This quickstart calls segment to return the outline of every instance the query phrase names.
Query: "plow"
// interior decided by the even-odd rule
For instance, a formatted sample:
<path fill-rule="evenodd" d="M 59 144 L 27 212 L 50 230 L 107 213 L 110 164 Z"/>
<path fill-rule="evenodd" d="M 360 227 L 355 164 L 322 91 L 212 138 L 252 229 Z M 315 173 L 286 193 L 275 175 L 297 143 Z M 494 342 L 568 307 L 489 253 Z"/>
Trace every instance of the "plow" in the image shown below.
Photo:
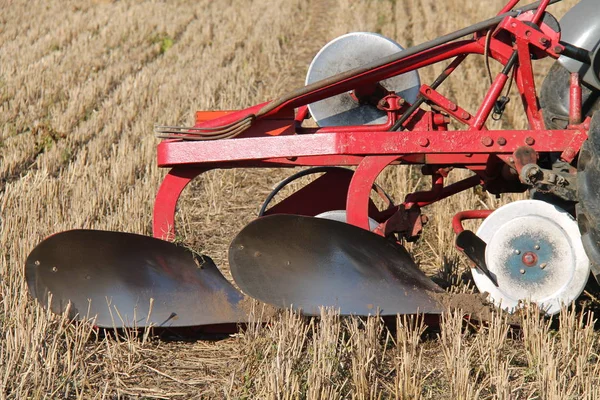
<path fill-rule="evenodd" d="M 254 299 L 278 309 L 290 308 L 307 315 L 318 315 L 322 307 L 332 307 L 344 315 L 440 314 L 450 305 L 468 309 L 422 272 L 404 246 L 419 239 L 428 222 L 427 206 L 476 187 L 491 194 L 526 193 L 529 197 L 492 210 L 456 210 L 450 227 L 456 233 L 455 246 L 468 258 L 476 287 L 492 305 L 514 313 L 525 302 L 534 302 L 550 316 L 579 298 L 589 280 L 600 276 L 600 112 L 600 22 L 596 0 L 581 0 L 559 22 L 548 10 L 560 0 L 543 0 L 519 7 L 519 0 L 511 0 L 492 18 L 407 49 L 394 41 L 375 33 L 353 32 L 332 40 L 319 51 L 308 68 L 305 86 L 267 102 L 237 111 L 198 111 L 193 127 L 157 126 L 157 163 L 168 170 L 156 196 L 153 214 L 153 237 L 121 232 L 74 230 L 53 234 L 33 249 L 26 260 L 25 273 L 30 294 L 43 306 L 76 319 L 92 319 L 98 327 L 188 327 L 242 324 L 249 321 Z M 265 200 L 256 219 L 242 229 L 230 243 L 228 257 L 233 283 L 224 277 L 210 257 L 175 243 L 177 202 L 182 192 L 193 179 L 210 170 L 241 168 L 290 168 L 307 167 L 281 182 Z M 478 56 L 501 66 L 476 110 L 466 110 L 443 93 L 444 83 L 462 63 Z M 375 182 L 385 168 L 416 164 L 431 183 L 429 190 L 412 192 L 399 205 Z M 503 119 L 513 85 L 530 128 L 519 130 L 489 130 L 490 121 Z M 540 87 L 536 87 L 534 65 L 546 57 L 556 60 Z M 433 82 L 421 83 L 418 69 L 440 64 L 443 70 Z M 292 182 L 308 176 L 314 179 L 276 203 Z M 483 219 L 476 233 L 463 227 L 464 220 Z M 467 177 L 447 183 L 456 170 L 470 171 Z"/>

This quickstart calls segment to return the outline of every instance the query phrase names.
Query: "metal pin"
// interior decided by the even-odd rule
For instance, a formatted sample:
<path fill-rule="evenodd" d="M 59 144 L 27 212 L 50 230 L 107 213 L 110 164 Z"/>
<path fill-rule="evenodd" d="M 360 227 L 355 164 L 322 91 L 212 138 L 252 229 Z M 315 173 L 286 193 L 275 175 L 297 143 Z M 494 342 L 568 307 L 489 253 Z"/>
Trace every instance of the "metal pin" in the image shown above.
<path fill-rule="evenodd" d="M 525 269 L 520 269 L 520 273 L 523 274 L 525 274 L 526 270 L 525 272 Z"/>
<path fill-rule="evenodd" d="M 521 254 L 521 251 L 517 249 L 513 252 L 518 255 Z"/>
<path fill-rule="evenodd" d="M 55 272 L 59 271 L 58 270 L 58 268 L 56 267 L 52 267 L 52 271 Z"/>
<path fill-rule="evenodd" d="M 540 245 L 536 244 L 534 247 L 535 250 L 539 250 L 540 249 Z"/>
<path fill-rule="evenodd" d="M 547 263 L 541 263 L 540 266 L 541 269 L 544 269 L 547 265 Z"/>

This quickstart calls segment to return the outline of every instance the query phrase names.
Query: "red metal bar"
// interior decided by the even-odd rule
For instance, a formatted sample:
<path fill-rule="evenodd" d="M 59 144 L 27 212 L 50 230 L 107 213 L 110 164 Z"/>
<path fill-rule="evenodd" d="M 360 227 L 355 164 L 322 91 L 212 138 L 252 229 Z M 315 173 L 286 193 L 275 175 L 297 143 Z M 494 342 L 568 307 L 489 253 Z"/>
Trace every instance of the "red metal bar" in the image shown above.
<path fill-rule="evenodd" d="M 384 157 L 366 157 L 359 165 L 354 174 L 349 187 L 346 207 L 347 217 L 347 222 L 370 231 L 368 216 L 368 211 L 371 191 L 377 177 L 385 167 L 397 160 L 398 156 L 386 156 Z"/>
<path fill-rule="evenodd" d="M 462 221 L 472 219 L 484 219 L 488 217 L 494 210 L 468 210 L 457 213 L 453 218 L 452 225 L 455 233 L 458 234 L 464 231 L 464 227 L 462 225 Z"/>
<path fill-rule="evenodd" d="M 425 191 L 415 192 L 407 195 L 404 202 L 405 208 L 408 209 L 420 202 L 423 203 L 430 203 L 437 200 L 442 193 L 444 186 L 444 178 L 441 174 L 435 173 L 432 176 L 432 187 L 430 191 Z"/>
<path fill-rule="evenodd" d="M 532 21 L 534 24 L 539 25 L 539 24 L 544 13 L 550 2 L 550 0 L 541 0 L 540 4 L 534 14 Z"/>
<path fill-rule="evenodd" d="M 534 149 L 539 152 L 552 152 L 563 151 L 571 141 L 573 135 L 580 132 L 576 130 L 548 130 L 530 131 L 504 130 L 486 131 L 485 138 L 489 140 L 482 140 L 481 131 L 433 131 L 373 132 L 337 132 L 333 131 L 326 134 L 244 138 L 202 142 L 164 141 L 158 145 L 157 154 L 159 167 L 166 167 L 204 163 L 208 164 L 230 162 L 230 167 L 243 165 L 243 161 L 316 156 L 396 155 L 396 157 L 413 154 L 500 154 L 511 153 L 526 142 L 527 137 L 533 138 L 535 142 Z M 498 144 L 499 137 L 503 138 L 502 145 Z M 260 162 L 253 166 L 261 166 Z"/>
<path fill-rule="evenodd" d="M 295 98 L 283 103 L 266 115 L 270 115 L 283 109 L 294 108 L 307 104 L 315 102 L 342 92 L 352 90 L 356 87 L 368 84 L 372 84 L 409 71 L 424 67 L 461 55 L 466 54 L 483 54 L 484 49 L 480 43 L 474 40 L 462 40 L 464 41 L 451 42 L 402 60 L 390 63 L 339 82 L 325 87 Z"/>
<path fill-rule="evenodd" d="M 430 87 L 426 85 L 421 86 L 420 94 L 427 99 L 440 107 L 459 122 L 469 125 L 469 121 L 472 117 L 471 114 Z"/>
<path fill-rule="evenodd" d="M 519 64 L 517 68 L 517 85 L 521 94 L 522 101 L 528 117 L 529 123 L 532 129 L 544 129 L 545 125 L 543 121 L 541 111 L 539 108 L 534 76 L 531 62 L 530 47 L 528 43 L 524 40 L 517 38 L 516 42 L 518 53 Z"/>
<path fill-rule="evenodd" d="M 582 117 L 582 91 L 579 73 L 575 72 L 571 73 L 570 80 L 570 94 L 569 117 L 569 121 L 570 125 L 576 125 L 581 123 Z"/>
<path fill-rule="evenodd" d="M 496 101 L 501 94 L 507 80 L 508 80 L 508 76 L 500 72 L 496 77 L 492 85 L 488 91 L 480 107 L 474 117 L 469 130 L 481 130 L 490 114 L 494 106 Z"/>
<path fill-rule="evenodd" d="M 175 213 L 177 202 L 184 188 L 197 176 L 209 170 L 211 168 L 199 167 L 176 167 L 171 169 L 164 179 L 160 187 L 155 200 L 153 214 L 153 237 L 171 241 L 175 239 Z"/>

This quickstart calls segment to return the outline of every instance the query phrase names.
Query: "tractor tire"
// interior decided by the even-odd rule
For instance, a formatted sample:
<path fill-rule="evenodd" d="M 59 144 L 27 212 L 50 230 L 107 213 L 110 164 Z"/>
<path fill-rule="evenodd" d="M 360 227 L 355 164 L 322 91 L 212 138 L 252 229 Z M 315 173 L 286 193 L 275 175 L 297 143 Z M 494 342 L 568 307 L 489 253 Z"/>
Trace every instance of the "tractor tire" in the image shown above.
<path fill-rule="evenodd" d="M 578 161 L 577 187 L 578 195 L 578 203 L 576 206 L 577 220 L 581 234 L 583 245 L 590 260 L 591 269 L 597 281 L 600 283 L 600 111 L 593 114 L 590 126 L 588 139 L 586 140 L 581 148 Z"/>

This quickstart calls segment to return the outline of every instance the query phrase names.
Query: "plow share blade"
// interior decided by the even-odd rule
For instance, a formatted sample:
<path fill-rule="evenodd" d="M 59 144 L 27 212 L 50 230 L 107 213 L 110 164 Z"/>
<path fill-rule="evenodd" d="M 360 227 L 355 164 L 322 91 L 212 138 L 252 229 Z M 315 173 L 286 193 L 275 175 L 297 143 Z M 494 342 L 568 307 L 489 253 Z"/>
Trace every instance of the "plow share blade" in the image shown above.
<path fill-rule="evenodd" d="M 247 321 L 247 316 L 242 307 L 244 296 L 227 281 L 208 257 L 194 255 L 188 250 L 175 244 L 150 237 L 127 233 L 87 230 L 72 230 L 51 236 L 37 246 L 31 253 L 26 262 L 26 278 L 31 293 L 43 306 L 48 306 L 48 294 L 52 293 L 51 310 L 57 313 L 65 312 L 70 301 L 70 317 L 79 319 L 96 317 L 95 325 L 108 328 L 155 326 L 164 327 L 178 327 L 223 324 Z"/>
<path fill-rule="evenodd" d="M 444 310 L 434 297 L 442 290 L 420 271 L 404 248 L 368 231 L 338 221 L 294 215 L 274 215 L 255 220 L 244 228 L 232 242 L 229 252 L 229 261 L 234 280 L 245 293 L 257 299 L 277 307 L 292 307 L 308 315 L 318 315 L 320 306 L 336 307 L 343 314 L 368 315 L 378 312 L 382 315 L 425 313 L 438 313 Z"/>

